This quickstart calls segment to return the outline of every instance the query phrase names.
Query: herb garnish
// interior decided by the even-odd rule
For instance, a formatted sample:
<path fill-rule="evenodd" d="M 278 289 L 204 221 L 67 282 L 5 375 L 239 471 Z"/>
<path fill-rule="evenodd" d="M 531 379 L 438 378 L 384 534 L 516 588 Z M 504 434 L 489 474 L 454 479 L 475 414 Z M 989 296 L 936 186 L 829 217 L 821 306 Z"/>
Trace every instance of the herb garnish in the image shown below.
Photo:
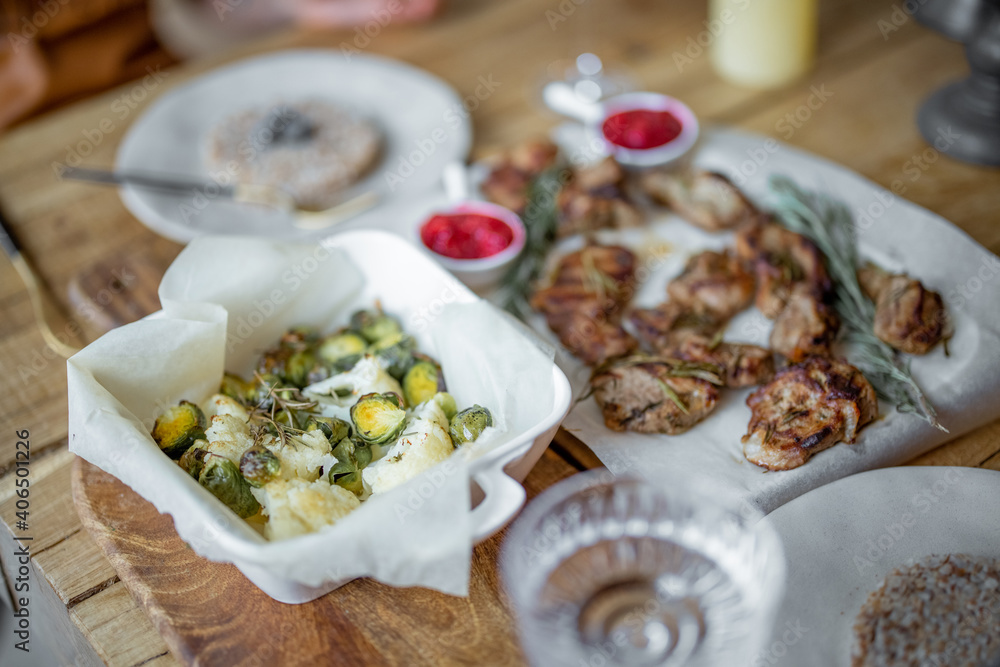
<path fill-rule="evenodd" d="M 496 296 L 496 304 L 522 319 L 532 313 L 528 303 L 528 296 L 533 284 L 541 274 L 548 252 L 556 238 L 558 196 L 562 186 L 562 168 L 554 167 L 541 173 L 528 186 L 527 201 L 522 218 L 526 231 L 525 247 L 521 254 L 504 276 Z"/>
<path fill-rule="evenodd" d="M 776 199 L 774 210 L 782 225 L 810 239 L 826 256 L 828 269 L 834 284 L 836 309 L 845 326 L 845 340 L 852 345 L 852 359 L 880 395 L 894 403 L 900 412 L 914 413 L 936 428 L 948 432 L 937 420 L 936 412 L 910 373 L 909 365 L 903 362 L 895 350 L 874 334 L 875 306 L 862 290 L 857 279 L 858 259 L 852 214 L 845 204 L 820 193 L 807 193 L 786 177 L 773 176 L 769 184 Z"/>

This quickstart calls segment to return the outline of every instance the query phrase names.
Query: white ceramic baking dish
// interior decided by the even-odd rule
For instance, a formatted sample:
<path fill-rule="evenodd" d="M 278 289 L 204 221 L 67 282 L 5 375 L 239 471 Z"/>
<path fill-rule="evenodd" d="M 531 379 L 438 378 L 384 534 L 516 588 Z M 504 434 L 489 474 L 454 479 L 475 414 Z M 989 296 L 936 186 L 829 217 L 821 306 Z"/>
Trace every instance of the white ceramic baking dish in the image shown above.
<path fill-rule="evenodd" d="M 148 407 L 140 408 L 126 387 L 147 387 L 151 371 L 138 366 L 145 379 L 123 378 L 122 363 L 115 354 L 142 356 L 142 334 L 148 327 L 169 325 L 171 307 L 108 334 L 69 361 L 69 377 L 71 449 L 126 482 L 163 512 L 173 514 L 179 534 L 200 554 L 217 561 L 231 562 L 271 598 L 288 603 L 309 602 L 357 576 L 331 577 L 316 585 L 307 585 L 262 565 L 279 545 L 287 544 L 289 549 L 333 548 L 336 543 L 323 540 L 337 528 L 283 542 L 265 542 L 223 508 L 156 448 L 140 424 L 148 428 Z M 339 313 L 370 306 L 378 298 L 387 313 L 406 313 L 413 303 L 425 305 L 442 296 L 447 303 L 474 304 L 481 300 L 425 255 L 398 236 L 378 231 L 351 231 L 328 238 L 321 243 L 325 251 L 341 251 L 360 272 L 364 281 L 349 294 L 336 294 L 336 285 L 328 289 Z M 551 408 L 538 409 L 539 418 L 509 430 L 504 441 L 469 463 L 469 478 L 472 484 L 471 534 L 475 544 L 493 535 L 512 519 L 526 499 L 521 483 L 553 437 L 571 404 L 571 389 L 564 375 L 551 360 Z M 197 283 L 199 270 L 181 256 L 165 277 L 159 292 L 165 304 Z M 245 243 L 247 248 L 262 248 L 263 240 L 202 238 L 195 241 L 201 251 L 229 249 L 233 243 Z M 214 300 L 226 309 L 229 337 L 251 311 L 236 301 Z M 246 373 L 253 349 L 225 356 L 226 370 Z M 278 331 L 302 322 L 289 310 L 290 321 L 269 321 L 258 328 Z M 170 480 L 172 492 L 147 480 L 152 466 L 157 477 Z M 426 333 L 415 333 L 421 348 L 428 350 Z M 210 288 L 225 296 L 225 285 Z M 254 294 L 263 294 L 268 285 L 259 285 Z M 109 437 L 126 443 L 108 446 Z M 162 331 L 156 349 L 163 354 Z M 547 377 L 546 369 L 538 368 L 539 376 Z M 531 337 L 518 327 L 518 336 Z M 253 279 L 248 265 L 246 280 Z M 169 350 L 175 355 L 185 350 Z"/>

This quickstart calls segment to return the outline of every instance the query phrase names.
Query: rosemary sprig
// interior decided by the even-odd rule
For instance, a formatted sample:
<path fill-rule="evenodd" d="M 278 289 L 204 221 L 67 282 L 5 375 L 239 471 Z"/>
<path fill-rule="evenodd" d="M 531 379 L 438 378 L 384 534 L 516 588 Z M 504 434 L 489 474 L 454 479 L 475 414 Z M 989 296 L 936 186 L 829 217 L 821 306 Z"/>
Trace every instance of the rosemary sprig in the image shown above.
<path fill-rule="evenodd" d="M 845 340 L 852 345 L 852 362 L 858 366 L 880 395 L 894 403 L 899 411 L 916 414 L 938 429 L 948 431 L 937 419 L 936 412 L 895 350 L 874 334 L 875 305 L 864 293 L 857 279 L 858 258 L 852 214 L 845 204 L 820 193 L 806 193 L 787 177 L 773 176 L 769 184 L 775 197 L 775 212 L 783 226 L 808 238 L 826 255 L 828 270 L 834 283 L 836 308 L 845 326 Z"/>
<path fill-rule="evenodd" d="M 531 310 L 528 304 L 528 296 L 533 284 L 541 274 L 548 252 L 556 238 L 557 218 L 557 201 L 561 185 L 561 168 L 554 167 L 543 172 L 532 181 L 528 188 L 527 201 L 522 218 L 526 230 L 525 249 L 504 276 L 496 296 L 496 303 L 516 316 L 523 318 L 530 314 Z"/>
<path fill-rule="evenodd" d="M 317 401 L 311 401 L 304 398 L 297 387 L 279 387 L 277 382 L 269 386 L 267 395 L 271 400 L 269 410 L 257 405 L 251 410 L 251 417 L 256 416 L 268 423 L 275 429 L 282 444 L 286 446 L 290 444 L 297 445 L 294 441 L 294 435 L 300 435 L 305 432 L 300 428 L 294 411 L 313 412 L 318 405 Z M 276 418 L 278 411 L 283 411 L 287 414 L 289 421 L 289 426 L 282 425 Z M 254 375 L 256 381 L 261 384 L 265 384 L 265 380 L 255 370 Z"/>
<path fill-rule="evenodd" d="M 710 363 L 686 361 L 670 357 L 652 355 L 641 353 L 627 357 L 608 360 L 593 370 L 592 378 L 616 367 L 629 367 L 649 365 L 662 365 L 666 367 L 666 374 L 671 377 L 680 377 L 697 378 L 722 387 L 725 383 L 718 366 Z"/>
<path fill-rule="evenodd" d="M 675 405 L 683 414 L 688 415 L 689 411 L 681 398 L 666 382 L 659 378 L 654 376 L 654 378 L 659 384 L 664 393 Z"/>

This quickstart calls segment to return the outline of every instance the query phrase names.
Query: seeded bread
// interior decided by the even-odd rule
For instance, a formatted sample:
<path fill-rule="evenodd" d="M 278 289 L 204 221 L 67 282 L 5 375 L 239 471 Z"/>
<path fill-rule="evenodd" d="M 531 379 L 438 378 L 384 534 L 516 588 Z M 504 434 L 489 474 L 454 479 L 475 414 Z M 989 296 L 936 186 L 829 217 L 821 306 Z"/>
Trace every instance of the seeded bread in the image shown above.
<path fill-rule="evenodd" d="M 934 555 L 910 562 L 890 573 L 881 587 L 869 595 L 858 616 L 854 627 L 855 643 L 852 653 L 852 667 L 922 667 L 926 665 L 954 667 L 991 667 L 1000 664 L 1000 560 L 975 558 L 965 555 Z"/>
<path fill-rule="evenodd" d="M 243 111 L 227 117 L 210 132 L 206 144 L 206 162 L 215 179 L 280 187 L 292 195 L 300 206 L 315 209 L 327 208 L 338 201 L 340 191 L 358 179 L 375 162 L 380 146 L 380 133 L 373 123 L 337 105 L 321 101 L 305 101 L 292 104 L 282 104 Z"/>

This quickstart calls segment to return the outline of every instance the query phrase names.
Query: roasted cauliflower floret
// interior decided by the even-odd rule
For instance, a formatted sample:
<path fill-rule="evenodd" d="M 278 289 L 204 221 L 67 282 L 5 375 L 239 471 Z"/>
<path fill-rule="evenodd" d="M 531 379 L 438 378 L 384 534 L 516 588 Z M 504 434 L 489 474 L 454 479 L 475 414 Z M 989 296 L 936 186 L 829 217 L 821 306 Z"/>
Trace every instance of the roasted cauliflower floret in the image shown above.
<path fill-rule="evenodd" d="M 229 414 L 220 414 L 212 417 L 210 425 L 206 432 L 208 444 L 206 448 L 211 453 L 223 456 L 231 461 L 238 467 L 242 456 L 255 442 L 248 423 L 239 417 Z"/>
<path fill-rule="evenodd" d="M 415 418 L 406 427 L 403 434 L 384 457 L 366 467 L 362 473 L 365 483 L 371 487 L 373 494 L 384 493 L 402 484 L 430 468 L 446 460 L 454 452 L 454 447 L 446 429 L 441 426 L 437 417 L 433 415 L 431 419 Z"/>
<path fill-rule="evenodd" d="M 287 480 L 297 478 L 312 482 L 319 478 L 320 468 L 324 465 L 329 465 L 331 450 L 331 445 L 321 430 L 314 430 L 298 435 L 284 443 L 278 438 L 267 438 L 264 444 L 267 449 L 277 456 L 280 462 L 281 478 Z"/>
<path fill-rule="evenodd" d="M 229 415 L 240 419 L 245 422 L 249 421 L 249 414 L 246 408 L 238 401 L 231 397 L 221 394 L 216 394 L 209 399 L 206 405 L 205 413 L 210 417 L 218 415 Z"/>
<path fill-rule="evenodd" d="M 265 528 L 265 536 L 271 540 L 285 539 L 317 531 L 325 526 L 333 524 L 361 505 L 359 499 L 351 492 L 322 480 L 310 482 L 298 479 L 272 481 L 260 489 L 253 489 L 253 493 L 263 507 L 263 512 L 269 519 Z"/>

